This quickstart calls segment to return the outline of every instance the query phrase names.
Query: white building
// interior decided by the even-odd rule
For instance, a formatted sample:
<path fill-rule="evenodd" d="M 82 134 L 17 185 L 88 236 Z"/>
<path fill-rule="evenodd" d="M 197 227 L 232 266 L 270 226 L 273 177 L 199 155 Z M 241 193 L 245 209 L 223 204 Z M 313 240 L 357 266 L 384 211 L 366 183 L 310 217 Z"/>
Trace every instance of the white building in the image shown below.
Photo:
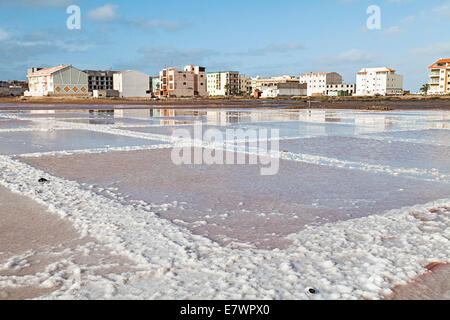
<path fill-rule="evenodd" d="M 28 70 L 28 74 L 29 90 L 24 93 L 25 96 L 37 96 L 60 95 L 84 95 L 88 94 L 88 75 L 85 73 L 71 66 L 57 66 L 59 67 L 45 68 L 33 68 Z"/>
<path fill-rule="evenodd" d="M 279 76 L 267 78 L 256 77 L 251 79 L 251 84 L 253 92 L 256 90 L 263 92 L 265 89 L 272 88 L 278 84 L 281 83 L 299 83 L 299 79 L 298 78 L 294 76 L 285 75 L 283 76 Z"/>
<path fill-rule="evenodd" d="M 301 84 L 297 82 L 290 82 L 278 83 L 271 85 L 273 86 L 265 87 L 262 91 L 261 98 L 271 98 L 282 97 L 307 96 L 307 84 Z"/>
<path fill-rule="evenodd" d="M 357 96 L 372 96 L 379 95 L 383 96 L 390 95 L 399 95 L 403 94 L 403 76 L 396 74 L 394 69 L 384 67 L 382 68 L 367 68 L 363 69 L 357 74 L 356 93 Z"/>
<path fill-rule="evenodd" d="M 351 96 L 355 94 L 356 92 L 356 84 L 328 84 L 326 90 L 326 95 L 329 96 Z"/>
<path fill-rule="evenodd" d="M 326 73 L 310 73 L 304 74 L 300 76 L 300 83 L 307 83 L 307 96 L 322 95 L 326 95 L 327 85 L 336 84 L 342 84 L 344 78 L 339 74 L 335 72 L 330 72 Z"/>
<path fill-rule="evenodd" d="M 239 72 L 235 71 L 222 71 L 218 72 L 209 72 L 207 75 L 207 91 L 209 96 L 226 96 L 239 94 L 240 90 Z"/>
<path fill-rule="evenodd" d="M 120 98 L 121 97 L 129 98 L 134 97 L 151 97 L 150 76 L 142 72 L 133 70 L 129 70 L 116 73 L 113 76 L 113 84 L 114 90 L 118 90 Z"/>
<path fill-rule="evenodd" d="M 450 59 L 441 59 L 429 67 L 430 73 L 430 77 L 428 94 L 450 94 Z"/>

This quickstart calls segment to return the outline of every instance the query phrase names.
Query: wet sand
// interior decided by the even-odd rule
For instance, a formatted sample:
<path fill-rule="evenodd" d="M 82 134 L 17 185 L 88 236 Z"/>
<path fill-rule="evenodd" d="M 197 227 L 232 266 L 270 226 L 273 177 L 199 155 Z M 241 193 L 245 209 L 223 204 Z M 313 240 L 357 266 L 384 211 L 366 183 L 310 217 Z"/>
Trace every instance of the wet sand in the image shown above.
<path fill-rule="evenodd" d="M 124 272 L 133 268 L 132 262 L 123 257 L 111 255 L 106 248 L 91 238 L 81 236 L 70 222 L 48 212 L 45 207 L 32 200 L 16 194 L 0 186 L 0 300 L 20 300 L 41 297 L 61 288 L 62 282 L 54 281 L 47 283 L 45 282 L 56 274 L 61 274 L 62 278 L 69 277 L 73 274 L 75 265 L 81 272 L 81 282 L 86 275 L 96 273 L 107 274 Z M 101 265 L 106 266 L 102 271 Z"/>
<path fill-rule="evenodd" d="M 371 110 L 450 110 L 450 97 L 445 96 L 441 97 L 426 97 L 413 96 L 409 97 L 372 97 L 362 98 L 358 97 L 338 98 L 326 97 L 312 98 L 310 103 L 307 98 L 297 99 L 253 99 L 249 98 L 217 99 L 175 99 L 161 100 L 139 99 L 99 99 L 75 97 L 68 97 L 64 98 L 56 97 L 34 98 L 0 98 L 0 110 L 10 110 L 12 106 L 22 106 L 24 110 L 52 109 L 65 108 L 63 109 L 77 108 L 92 109 L 93 106 L 115 108 L 119 109 L 134 108 L 153 106 L 168 106 L 180 108 L 193 108 L 198 109 L 211 108 L 289 108 L 296 109 L 313 108 Z"/>
<path fill-rule="evenodd" d="M 386 298 L 388 300 L 450 300 L 450 263 L 433 263 L 426 267 L 429 271 L 415 279 L 410 283 L 406 285 L 395 287 L 392 295 Z"/>

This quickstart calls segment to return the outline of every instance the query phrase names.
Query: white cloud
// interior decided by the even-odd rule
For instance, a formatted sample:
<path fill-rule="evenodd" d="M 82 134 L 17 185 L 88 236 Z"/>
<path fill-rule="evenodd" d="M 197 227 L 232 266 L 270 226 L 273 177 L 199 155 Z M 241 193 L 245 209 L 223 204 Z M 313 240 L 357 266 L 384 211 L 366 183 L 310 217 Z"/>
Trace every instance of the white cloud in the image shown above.
<path fill-rule="evenodd" d="M 436 43 L 424 48 L 420 48 L 412 50 L 412 53 L 419 55 L 429 55 L 441 57 L 445 57 L 450 56 L 450 42 L 439 42 L 441 43 Z"/>
<path fill-rule="evenodd" d="M 115 20 L 119 18 L 119 16 L 117 13 L 118 5 L 111 4 L 107 4 L 103 6 L 95 9 L 88 12 L 87 17 L 92 20 L 105 22 L 106 21 L 111 21 Z"/>
<path fill-rule="evenodd" d="M 383 31 L 384 34 L 389 34 L 387 35 L 399 33 L 401 31 L 400 26 L 393 26 Z"/>
<path fill-rule="evenodd" d="M 5 40 L 9 38 L 9 34 L 5 31 L 2 29 L 0 29 L 0 41 L 1 41 Z"/>
<path fill-rule="evenodd" d="M 346 52 L 344 52 L 340 54 L 336 57 L 336 61 L 342 63 L 366 63 L 371 61 L 372 59 L 372 55 L 362 50 L 353 49 Z"/>
<path fill-rule="evenodd" d="M 437 7 L 433 8 L 432 10 L 434 14 L 438 14 L 442 19 L 450 19 L 450 3 Z"/>
<path fill-rule="evenodd" d="M 131 18 L 133 19 L 128 19 L 124 20 L 124 22 L 134 27 L 136 27 L 151 31 L 151 30 L 158 29 L 162 29 L 168 31 L 172 31 L 177 30 L 182 28 L 182 24 L 181 23 L 177 21 L 161 20 L 149 20 L 141 18 Z"/>
<path fill-rule="evenodd" d="M 415 16 L 410 16 L 403 18 L 401 21 L 402 24 L 411 24 L 415 22 Z"/>
<path fill-rule="evenodd" d="M 271 44 L 261 48 L 248 49 L 247 51 L 239 52 L 235 53 L 239 55 L 256 56 L 261 56 L 269 54 L 281 54 L 286 53 L 293 52 L 306 49 L 305 48 L 305 47 L 302 43 L 298 42 L 290 42 L 292 43 L 278 44 Z"/>

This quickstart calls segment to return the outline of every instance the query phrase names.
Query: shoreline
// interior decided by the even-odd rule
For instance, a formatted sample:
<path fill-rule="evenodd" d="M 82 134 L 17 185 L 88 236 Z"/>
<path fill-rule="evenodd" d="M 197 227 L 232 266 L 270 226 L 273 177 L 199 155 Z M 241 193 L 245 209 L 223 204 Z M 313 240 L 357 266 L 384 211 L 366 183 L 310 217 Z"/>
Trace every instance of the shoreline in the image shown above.
<path fill-rule="evenodd" d="M 336 98 L 325 97 L 313 98 L 310 103 L 307 99 L 240 99 L 236 98 L 224 99 L 211 98 L 203 99 L 178 99 L 160 100 L 115 98 L 113 99 L 97 99 L 82 97 L 70 97 L 20 98 L 0 97 L 0 110 L 22 110 L 17 107 L 23 107 L 23 110 L 66 109 L 91 109 L 95 106 L 100 107 L 111 107 L 114 109 L 124 109 L 131 108 L 136 109 L 152 107 L 167 107 L 181 109 L 245 108 L 268 109 L 274 108 L 279 109 L 340 109 L 363 110 L 381 111 L 404 110 L 450 110 L 450 96 L 436 97 L 422 97 L 411 96 L 407 97 L 378 97 L 366 98 L 356 97 Z M 17 106 L 8 106 L 12 104 Z"/>

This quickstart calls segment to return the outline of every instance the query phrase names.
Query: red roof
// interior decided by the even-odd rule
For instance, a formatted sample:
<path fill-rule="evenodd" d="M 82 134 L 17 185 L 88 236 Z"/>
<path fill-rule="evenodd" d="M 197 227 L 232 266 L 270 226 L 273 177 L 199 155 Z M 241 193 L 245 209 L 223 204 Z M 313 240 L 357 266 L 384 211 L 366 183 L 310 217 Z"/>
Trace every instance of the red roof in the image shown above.
<path fill-rule="evenodd" d="M 55 67 L 42 69 L 33 73 L 28 76 L 32 77 L 47 76 L 51 75 L 56 72 L 64 69 L 68 67 L 69 66 L 57 66 L 59 67 Z"/>
<path fill-rule="evenodd" d="M 445 68 L 445 66 L 439 66 L 439 64 L 450 64 L 450 59 L 442 59 L 436 62 L 432 65 L 428 68 L 430 69 L 437 68 Z"/>

